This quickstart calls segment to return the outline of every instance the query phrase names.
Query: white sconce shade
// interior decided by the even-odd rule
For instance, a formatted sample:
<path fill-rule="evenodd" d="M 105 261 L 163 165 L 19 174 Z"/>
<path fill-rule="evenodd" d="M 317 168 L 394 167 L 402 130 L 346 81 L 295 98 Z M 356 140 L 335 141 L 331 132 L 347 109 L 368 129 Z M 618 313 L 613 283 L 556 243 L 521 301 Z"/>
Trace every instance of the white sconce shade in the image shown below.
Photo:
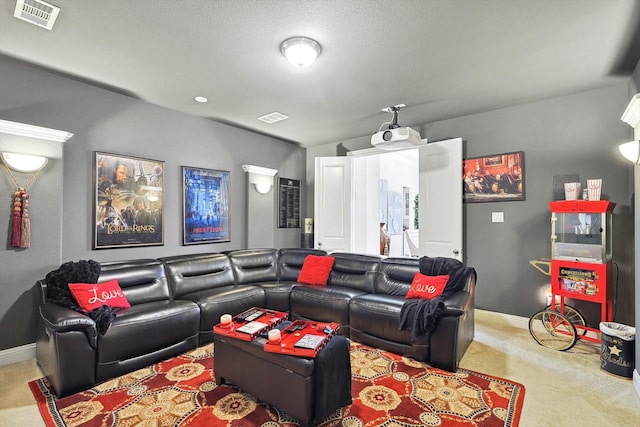
<path fill-rule="evenodd" d="M 242 165 L 243 170 L 249 174 L 249 183 L 254 184 L 256 191 L 260 194 L 268 194 L 273 184 L 273 177 L 277 174 L 278 170 L 258 166 L 250 165 Z"/>
<path fill-rule="evenodd" d="M 26 154 L 12 153 L 5 153 L 1 153 L 2 160 L 10 168 L 19 172 L 34 172 L 45 166 L 48 160 L 46 157 Z"/>
<path fill-rule="evenodd" d="M 267 183 L 255 183 L 254 185 L 257 192 L 264 195 L 264 194 L 268 194 L 271 189 L 271 184 Z"/>
<path fill-rule="evenodd" d="M 314 40 L 304 37 L 294 37 L 284 41 L 280 48 L 282 53 L 291 64 L 299 68 L 307 67 L 313 63 L 321 53 L 321 45 Z"/>
<path fill-rule="evenodd" d="M 640 160 L 640 141 L 632 141 L 624 143 L 619 145 L 619 150 L 624 157 L 635 164 L 639 164 Z"/>

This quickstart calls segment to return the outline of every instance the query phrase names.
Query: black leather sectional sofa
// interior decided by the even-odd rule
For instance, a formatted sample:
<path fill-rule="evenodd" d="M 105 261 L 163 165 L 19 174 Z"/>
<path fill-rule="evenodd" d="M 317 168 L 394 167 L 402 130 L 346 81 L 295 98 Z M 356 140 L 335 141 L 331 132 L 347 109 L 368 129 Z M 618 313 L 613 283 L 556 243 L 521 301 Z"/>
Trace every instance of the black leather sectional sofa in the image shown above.
<path fill-rule="evenodd" d="M 106 333 L 99 334 L 94 320 L 83 314 L 47 300 L 47 284 L 45 279 L 36 282 L 37 328 L 36 356 L 41 369 L 59 397 L 92 387 L 103 381 L 152 364 L 213 341 L 212 329 L 223 313 L 236 314 L 255 306 L 290 312 L 291 318 L 338 322 L 341 326 L 340 333 L 356 341 L 407 356 L 453 372 L 474 336 L 474 297 L 475 275 L 470 275 L 463 289 L 444 299 L 446 308 L 439 317 L 432 334 L 412 340 L 410 331 L 400 329 L 400 312 L 415 272 L 419 270 L 419 258 L 391 258 L 349 253 L 330 253 L 335 260 L 326 286 L 313 286 L 296 283 L 306 255 L 328 255 L 323 251 L 313 249 L 289 248 L 285 249 L 254 249 L 102 263 L 99 282 L 117 279 L 131 307 L 118 313 Z"/>

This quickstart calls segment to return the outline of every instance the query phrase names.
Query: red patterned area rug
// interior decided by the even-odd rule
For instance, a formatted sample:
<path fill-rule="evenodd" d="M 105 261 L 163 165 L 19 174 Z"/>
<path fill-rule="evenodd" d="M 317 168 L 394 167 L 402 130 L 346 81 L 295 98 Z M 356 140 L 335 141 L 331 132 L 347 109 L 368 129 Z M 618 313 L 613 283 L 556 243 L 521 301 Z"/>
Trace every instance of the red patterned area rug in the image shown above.
<path fill-rule="evenodd" d="M 41 379 L 28 383 L 47 427 L 78 426 L 96 427 L 225 426 L 293 427 L 297 425 L 296 420 L 230 385 L 216 386 L 213 373 L 213 345 L 211 344 L 173 358 L 100 384 L 88 390 L 60 399 L 50 393 L 46 380 Z M 524 386 L 512 381 L 463 369 L 450 373 L 407 358 L 352 342 L 351 351 L 353 403 L 337 411 L 321 423 L 319 427 L 364 427 L 377 426 L 400 427 L 439 426 L 514 427 L 518 425 L 525 393 Z"/>

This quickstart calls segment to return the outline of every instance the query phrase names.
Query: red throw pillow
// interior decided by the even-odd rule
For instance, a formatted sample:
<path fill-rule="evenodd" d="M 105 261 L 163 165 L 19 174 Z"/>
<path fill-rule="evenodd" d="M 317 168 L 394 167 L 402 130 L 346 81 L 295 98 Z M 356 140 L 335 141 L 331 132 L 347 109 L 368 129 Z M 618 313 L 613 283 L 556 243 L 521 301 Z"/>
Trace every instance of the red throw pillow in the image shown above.
<path fill-rule="evenodd" d="M 123 293 L 116 278 L 107 282 L 95 284 L 85 284 L 83 283 L 69 284 L 69 289 L 80 306 L 84 311 L 88 312 L 107 304 L 110 308 L 129 308 L 130 304 Z"/>
<path fill-rule="evenodd" d="M 423 274 L 419 272 L 416 272 L 410 288 L 406 295 L 406 299 L 415 298 L 432 299 L 442 294 L 449 279 L 449 275 L 429 276 Z"/>
<path fill-rule="evenodd" d="M 326 285 L 335 259 L 333 257 L 327 256 L 307 255 L 298 277 L 298 282 L 300 283 L 312 285 Z"/>

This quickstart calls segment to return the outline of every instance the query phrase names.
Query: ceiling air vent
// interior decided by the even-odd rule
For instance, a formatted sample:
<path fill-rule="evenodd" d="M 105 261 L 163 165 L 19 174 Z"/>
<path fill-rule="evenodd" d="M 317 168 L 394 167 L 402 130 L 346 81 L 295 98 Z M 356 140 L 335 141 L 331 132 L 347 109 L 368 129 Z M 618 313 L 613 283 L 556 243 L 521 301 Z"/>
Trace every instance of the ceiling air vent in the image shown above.
<path fill-rule="evenodd" d="M 289 117 L 281 113 L 277 112 L 273 112 L 266 115 L 257 118 L 260 120 L 264 122 L 269 124 L 277 122 L 283 120 L 288 119 Z"/>
<path fill-rule="evenodd" d="M 17 0 L 14 15 L 17 18 L 28 22 L 48 30 L 51 30 L 59 13 L 60 8 L 39 0 Z"/>

